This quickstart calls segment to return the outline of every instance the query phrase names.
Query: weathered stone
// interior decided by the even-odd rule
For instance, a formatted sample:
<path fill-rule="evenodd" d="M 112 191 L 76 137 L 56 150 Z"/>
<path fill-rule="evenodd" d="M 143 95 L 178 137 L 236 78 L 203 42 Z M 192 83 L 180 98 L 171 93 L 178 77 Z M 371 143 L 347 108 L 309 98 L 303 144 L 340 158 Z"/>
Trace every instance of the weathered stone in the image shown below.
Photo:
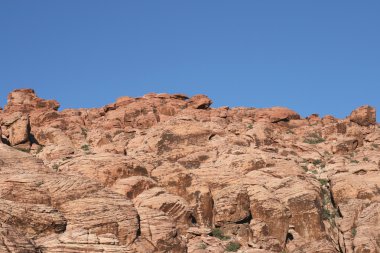
<path fill-rule="evenodd" d="M 376 112 L 375 108 L 371 107 L 372 106 L 364 105 L 366 106 L 362 106 L 354 110 L 349 117 L 350 121 L 354 122 L 362 126 L 367 126 L 371 125 L 376 124 Z"/>
<path fill-rule="evenodd" d="M 1 139 L 0 150 L 0 252 L 124 252 L 128 253 L 169 252 L 224 252 L 240 244 L 240 252 L 262 253 L 269 252 L 317 252 L 374 253 L 379 251 L 379 212 L 380 128 L 375 127 L 376 117 L 374 108 L 366 106 L 357 109 L 346 119 L 337 119 L 331 116 L 320 117 L 316 114 L 303 119 L 295 112 L 284 107 L 264 108 L 210 108 L 212 101 L 204 95 L 192 96 L 151 93 L 139 98 L 123 97 L 102 108 L 57 110 L 58 101 L 39 99 L 33 90 L 23 89 L 11 93 L 4 111 L 0 110 Z"/>

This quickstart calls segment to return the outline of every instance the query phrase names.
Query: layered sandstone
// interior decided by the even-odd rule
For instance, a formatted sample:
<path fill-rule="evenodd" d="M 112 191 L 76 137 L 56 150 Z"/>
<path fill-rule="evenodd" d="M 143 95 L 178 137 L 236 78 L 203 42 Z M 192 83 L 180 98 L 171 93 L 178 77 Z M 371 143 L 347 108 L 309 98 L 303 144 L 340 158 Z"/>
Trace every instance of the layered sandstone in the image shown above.
<path fill-rule="evenodd" d="M 194 253 L 235 251 L 242 252 L 311 252 L 378 253 L 380 249 L 380 132 L 374 107 L 363 106 L 355 110 L 345 119 L 337 119 L 331 116 L 320 117 L 314 114 L 306 118 L 287 108 L 210 108 L 212 101 L 204 95 L 197 95 L 190 98 L 182 94 L 148 94 L 140 98 L 122 97 L 103 108 L 58 110 L 58 101 L 40 99 L 31 88 L 13 91 L 8 97 L 8 103 L 0 113 L 0 187 L 0 252 L 190 252 Z"/>

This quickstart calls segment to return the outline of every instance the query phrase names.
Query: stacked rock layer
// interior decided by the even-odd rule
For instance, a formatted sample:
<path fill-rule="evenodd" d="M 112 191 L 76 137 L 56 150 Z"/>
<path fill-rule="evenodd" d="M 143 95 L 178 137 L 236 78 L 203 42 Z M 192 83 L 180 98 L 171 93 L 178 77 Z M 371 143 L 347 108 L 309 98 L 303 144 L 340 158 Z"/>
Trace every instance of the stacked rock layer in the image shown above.
<path fill-rule="evenodd" d="M 380 129 L 376 121 L 376 110 L 368 105 L 355 109 L 346 119 L 337 119 L 331 116 L 320 117 L 314 114 L 306 118 L 287 108 L 210 108 L 212 101 L 204 95 L 197 95 L 190 98 L 181 94 L 148 94 L 140 98 L 122 97 L 103 108 L 58 110 L 58 101 L 40 99 L 32 89 L 20 89 L 9 94 L 7 105 L 0 112 L 0 252 L 128 252 L 147 253 L 151 252 L 198 253 L 230 251 L 252 253 L 278 252 L 361 253 L 380 253 Z"/>

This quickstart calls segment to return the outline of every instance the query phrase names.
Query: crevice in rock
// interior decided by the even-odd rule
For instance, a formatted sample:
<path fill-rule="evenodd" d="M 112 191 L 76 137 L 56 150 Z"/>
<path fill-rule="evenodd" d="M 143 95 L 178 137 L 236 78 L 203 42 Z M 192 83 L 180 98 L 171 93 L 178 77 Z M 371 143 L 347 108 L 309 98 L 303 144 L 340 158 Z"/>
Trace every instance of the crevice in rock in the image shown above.
<path fill-rule="evenodd" d="M 340 207 L 336 208 L 338 214 L 340 218 L 343 218 L 343 216 L 339 208 Z"/>
<path fill-rule="evenodd" d="M 280 119 L 272 121 L 272 123 L 286 122 L 289 122 L 289 119 L 287 118 L 283 119 Z"/>
<path fill-rule="evenodd" d="M 40 145 L 36 138 L 35 137 L 32 133 L 31 134 L 29 130 L 29 141 L 31 144 L 36 143 L 34 144 Z"/>
<path fill-rule="evenodd" d="M 193 225 L 196 225 L 197 223 L 197 221 L 193 214 L 190 215 L 190 220 Z"/>
<path fill-rule="evenodd" d="M 321 186 L 322 194 L 322 205 L 323 203 L 322 210 L 322 220 L 326 220 L 330 223 L 332 227 L 337 227 L 336 219 L 342 217 L 342 213 L 341 212 L 335 203 L 331 187 L 331 183 L 329 179 L 327 184 Z M 339 236 L 335 238 L 334 232 L 333 234 L 329 233 L 330 232 L 326 230 L 327 235 L 328 235 L 333 242 L 337 242 L 335 244 L 335 248 L 338 252 L 343 253 L 345 252 L 341 247 L 339 240 Z"/>
<path fill-rule="evenodd" d="M 332 192 L 329 186 L 328 188 L 329 196 L 331 201 L 332 207 L 333 205 L 333 208 L 337 210 L 339 217 L 343 217 L 341 215 L 341 213 L 335 202 Z"/>
<path fill-rule="evenodd" d="M 339 240 L 337 244 L 339 252 L 340 253 L 345 253 L 345 252 L 341 247 Z"/>
<path fill-rule="evenodd" d="M 293 240 L 294 238 L 294 236 L 290 233 L 288 232 L 286 236 L 286 243 L 288 243 L 288 242 Z"/>
<path fill-rule="evenodd" d="M 139 214 L 137 214 L 138 228 L 136 232 L 136 239 L 135 240 L 141 236 L 141 222 Z"/>
<path fill-rule="evenodd" d="M 214 136 L 215 138 L 216 134 L 211 134 L 208 138 L 208 140 L 212 140 L 213 138 Z"/>
<path fill-rule="evenodd" d="M 8 139 L 4 138 L 1 138 L 1 142 L 4 144 L 9 145 L 7 146 L 11 146 L 11 145 Z"/>
<path fill-rule="evenodd" d="M 239 221 L 235 222 L 235 224 L 243 224 L 247 223 L 249 224 L 252 219 L 252 215 L 250 211 L 249 214 L 249 215 L 243 219 Z"/>

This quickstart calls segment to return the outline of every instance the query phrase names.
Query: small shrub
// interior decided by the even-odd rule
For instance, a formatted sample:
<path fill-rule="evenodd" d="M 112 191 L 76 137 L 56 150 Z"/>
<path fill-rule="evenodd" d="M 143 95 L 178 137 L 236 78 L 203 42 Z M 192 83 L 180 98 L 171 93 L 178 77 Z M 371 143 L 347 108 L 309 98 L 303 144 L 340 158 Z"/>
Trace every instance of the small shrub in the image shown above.
<path fill-rule="evenodd" d="M 211 236 L 215 237 L 221 240 L 229 240 L 230 238 L 229 236 L 225 236 L 223 233 L 223 231 L 219 228 L 214 228 L 211 233 Z"/>
<path fill-rule="evenodd" d="M 319 173 L 315 170 L 312 170 L 311 172 L 312 174 L 316 174 Z"/>
<path fill-rule="evenodd" d="M 351 233 L 353 237 L 355 237 L 357 233 L 357 231 L 355 227 L 353 229 L 352 227 Z"/>
<path fill-rule="evenodd" d="M 360 161 L 356 160 L 351 159 L 350 162 L 351 163 L 360 163 L 358 162 Z"/>
<path fill-rule="evenodd" d="M 81 128 L 81 133 L 86 139 L 88 135 L 88 130 L 85 128 Z"/>
<path fill-rule="evenodd" d="M 53 170 L 57 171 L 59 167 L 59 165 L 58 164 L 54 164 L 52 167 Z"/>
<path fill-rule="evenodd" d="M 86 145 L 82 145 L 81 148 L 83 151 L 89 151 L 89 145 L 85 144 Z"/>
<path fill-rule="evenodd" d="M 202 243 L 199 245 L 199 249 L 206 249 L 207 247 L 208 246 L 204 243 Z"/>
<path fill-rule="evenodd" d="M 44 146 L 38 146 L 37 151 L 36 149 L 36 154 L 39 154 L 41 151 L 42 153 L 43 147 Z"/>
<path fill-rule="evenodd" d="M 367 157 L 365 157 L 364 156 L 363 161 L 368 162 L 371 160 Z"/>
<path fill-rule="evenodd" d="M 316 144 L 321 143 L 325 141 L 325 139 L 320 136 L 320 135 L 316 133 L 312 133 L 310 134 L 304 139 L 304 143 L 312 144 Z"/>
<path fill-rule="evenodd" d="M 319 166 L 323 168 L 325 167 L 325 163 L 321 160 L 319 159 L 317 159 L 313 161 L 313 163 L 315 166 Z"/>
<path fill-rule="evenodd" d="M 322 212 L 322 216 L 323 220 L 327 220 L 331 219 L 331 214 L 329 210 L 324 207 L 323 206 Z"/>
<path fill-rule="evenodd" d="M 35 184 L 36 187 L 42 186 L 41 185 L 45 182 L 41 180 L 42 181 L 37 181 Z"/>
<path fill-rule="evenodd" d="M 18 147 L 15 147 L 15 149 L 16 149 L 23 152 L 28 153 L 30 152 L 30 149 Z"/>
<path fill-rule="evenodd" d="M 323 179 L 319 179 L 319 181 L 323 187 L 324 186 L 327 185 L 328 181 L 329 180 Z"/>
<path fill-rule="evenodd" d="M 111 142 L 112 142 L 112 138 L 111 134 L 107 133 L 105 136 L 107 139 L 108 140 Z"/>
<path fill-rule="evenodd" d="M 226 251 L 229 252 L 237 252 L 241 246 L 238 242 L 230 242 L 226 247 Z"/>
<path fill-rule="evenodd" d="M 308 169 L 306 165 L 301 166 L 301 167 L 306 173 L 308 170 Z"/>
<path fill-rule="evenodd" d="M 253 127 L 253 125 L 252 124 L 248 124 L 247 128 L 250 129 L 254 128 Z"/>
<path fill-rule="evenodd" d="M 322 202 L 324 206 L 332 203 L 331 202 L 331 201 L 329 197 L 325 196 L 324 196 L 322 200 Z"/>

